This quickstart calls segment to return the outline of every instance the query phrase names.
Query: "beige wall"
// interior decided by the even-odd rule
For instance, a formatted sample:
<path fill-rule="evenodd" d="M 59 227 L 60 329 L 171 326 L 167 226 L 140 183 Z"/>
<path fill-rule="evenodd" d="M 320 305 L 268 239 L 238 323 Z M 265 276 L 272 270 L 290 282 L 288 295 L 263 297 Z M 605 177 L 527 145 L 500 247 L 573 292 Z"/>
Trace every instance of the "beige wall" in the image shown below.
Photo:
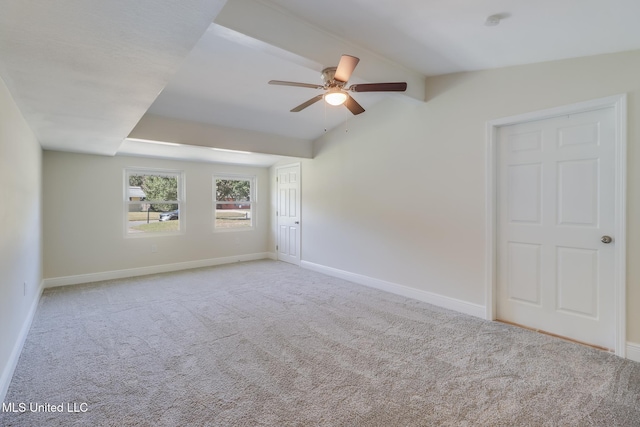
<path fill-rule="evenodd" d="M 44 195 L 44 278 L 55 278 L 177 263 L 266 252 L 269 218 L 269 189 L 268 170 L 264 168 L 246 167 L 132 157 L 109 157 L 45 151 L 43 163 Z M 163 168 L 185 171 L 186 203 L 184 210 L 186 225 L 184 234 L 133 238 L 124 236 L 123 171 L 125 167 Z M 257 189 L 256 226 L 254 230 L 233 232 L 212 232 L 213 207 L 213 173 L 256 175 Z M 157 252 L 152 252 L 151 245 L 157 246 Z"/>
<path fill-rule="evenodd" d="M 303 260 L 481 305 L 485 305 L 485 186 L 486 122 L 493 119 L 624 93 L 628 93 L 628 218 L 627 325 L 629 342 L 640 342 L 640 264 L 633 261 L 640 257 L 640 151 L 635 143 L 640 131 L 639 103 L 640 95 L 640 51 L 433 77 L 427 80 L 426 103 L 416 104 L 393 100 L 377 106 L 348 124 L 348 133 L 342 128 L 329 133 L 315 143 L 315 159 L 302 161 L 303 201 L 302 256 Z"/>
<path fill-rule="evenodd" d="M 22 329 L 28 319 L 30 308 L 38 296 L 42 278 L 42 218 L 41 169 L 42 151 L 36 138 L 28 126 L 2 80 L 0 78 L 0 188 L 2 197 L 0 203 L 0 400 L 8 383 L 13 365 L 18 359 L 12 359 L 12 353 L 19 343 Z"/>

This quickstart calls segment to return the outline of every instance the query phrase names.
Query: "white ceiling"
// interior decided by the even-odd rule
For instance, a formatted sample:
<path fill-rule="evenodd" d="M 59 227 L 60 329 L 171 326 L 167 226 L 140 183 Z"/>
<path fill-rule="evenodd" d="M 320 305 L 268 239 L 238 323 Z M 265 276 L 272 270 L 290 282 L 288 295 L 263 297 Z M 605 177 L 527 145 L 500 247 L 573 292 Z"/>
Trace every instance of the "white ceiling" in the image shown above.
<path fill-rule="evenodd" d="M 172 76 L 224 4 L 223 0 L 182 0 L 178 2 L 171 0 L 72 0 L 50 1 L 0 0 L 0 75 L 44 149 L 75 151 L 112 155 Z"/>
<path fill-rule="evenodd" d="M 415 103 L 423 101 L 425 76 L 629 50 L 640 49 L 639 0 L 382 0 L 374 2 L 362 0 L 184 0 L 177 2 L 170 0 L 62 0 L 54 2 L 0 0 L 0 74 L 44 149 L 112 155 L 116 153 L 265 165 L 280 157 L 258 157 L 253 161 L 224 153 L 202 156 L 184 144 L 179 150 L 122 141 L 147 111 L 153 116 L 182 121 L 184 127 L 194 124 L 247 130 L 255 138 L 277 135 L 309 142 L 326 130 L 358 118 L 350 115 L 345 108 L 328 108 L 320 102 L 297 114 L 288 111 L 318 93 L 312 89 L 267 85 L 270 79 L 320 83 L 319 71 L 336 63 L 343 52 L 361 57 L 351 82 L 408 81 L 407 95 L 359 93 L 353 96 L 368 110 L 392 95 Z M 487 16 L 498 13 L 510 15 L 495 27 L 484 26 Z M 194 144 L 215 147 L 220 141 L 205 139 Z M 219 145 L 230 149 L 231 140 Z"/>
<path fill-rule="evenodd" d="M 357 0 L 324 0 L 320 2 L 292 0 L 268 0 L 273 4 L 340 37 L 373 51 L 426 75 L 434 75 L 538 62 L 636 49 L 640 48 L 640 1 L 632 0 L 406 0 L 381 1 Z M 500 13 L 511 15 L 496 27 L 484 26 L 487 16 Z"/>
<path fill-rule="evenodd" d="M 304 139 L 314 139 L 320 136 L 326 128 L 333 128 L 351 115 L 345 107 L 335 108 L 323 103 L 318 103 L 299 113 L 292 113 L 288 110 L 323 92 L 314 89 L 268 85 L 268 80 L 284 80 L 317 84 L 322 85 L 321 72 L 324 65 L 290 53 L 216 24 L 212 24 L 183 63 L 181 68 L 173 77 L 148 111 L 153 114 L 216 125 L 234 127 Z M 353 95 L 366 110 L 382 98 L 382 94 L 368 93 Z M 350 83 L 362 83 L 362 79 L 353 78 Z M 337 65 L 339 55 L 332 65 Z"/>

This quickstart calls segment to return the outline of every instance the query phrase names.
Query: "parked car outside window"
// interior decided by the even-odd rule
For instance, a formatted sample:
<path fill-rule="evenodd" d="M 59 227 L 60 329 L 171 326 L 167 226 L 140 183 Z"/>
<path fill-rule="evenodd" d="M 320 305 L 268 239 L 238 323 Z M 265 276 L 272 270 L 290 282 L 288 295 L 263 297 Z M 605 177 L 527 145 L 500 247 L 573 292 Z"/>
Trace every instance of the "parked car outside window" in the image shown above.
<path fill-rule="evenodd" d="M 179 210 L 173 210 L 175 211 L 164 212 L 160 213 L 159 216 L 159 221 L 179 220 Z"/>

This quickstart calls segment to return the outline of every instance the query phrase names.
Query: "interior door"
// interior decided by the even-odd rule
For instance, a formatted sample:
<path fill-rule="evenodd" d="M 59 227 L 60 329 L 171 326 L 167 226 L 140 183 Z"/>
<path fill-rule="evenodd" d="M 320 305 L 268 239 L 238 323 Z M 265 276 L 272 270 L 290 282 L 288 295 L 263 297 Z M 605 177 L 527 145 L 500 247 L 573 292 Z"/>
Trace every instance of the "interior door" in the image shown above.
<path fill-rule="evenodd" d="M 610 349 L 615 347 L 614 291 L 615 199 L 615 145 L 614 108 L 604 108 L 599 110 L 502 127 L 498 131 L 498 161 L 497 318 Z"/>
<path fill-rule="evenodd" d="M 301 206 L 300 193 L 300 164 L 277 168 L 277 189 L 278 193 L 277 222 L 278 235 L 277 238 L 277 248 L 278 260 L 289 262 L 298 265 L 300 264 L 300 210 Z"/>

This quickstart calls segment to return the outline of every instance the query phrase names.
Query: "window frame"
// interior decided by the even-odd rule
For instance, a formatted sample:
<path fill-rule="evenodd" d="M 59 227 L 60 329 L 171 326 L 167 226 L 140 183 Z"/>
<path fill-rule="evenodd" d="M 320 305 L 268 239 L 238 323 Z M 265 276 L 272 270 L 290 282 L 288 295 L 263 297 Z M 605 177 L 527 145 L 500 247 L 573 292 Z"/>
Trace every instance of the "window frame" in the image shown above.
<path fill-rule="evenodd" d="M 256 229 L 256 211 L 255 206 L 257 202 L 257 194 L 256 190 L 257 184 L 257 179 L 255 175 L 241 174 L 213 174 L 212 181 L 212 201 L 213 215 L 212 228 L 214 233 L 241 232 L 252 231 Z M 217 205 L 220 204 L 249 204 L 250 207 L 251 225 L 247 227 L 237 228 L 222 228 L 216 226 L 216 215 L 218 210 Z M 216 196 L 217 192 L 216 179 L 228 180 L 249 181 L 250 185 L 249 196 L 249 201 L 239 202 L 219 201 Z"/>
<path fill-rule="evenodd" d="M 123 202 L 123 233 L 126 238 L 140 238 L 183 235 L 185 233 L 186 223 L 185 219 L 186 215 L 185 200 L 185 176 L 184 171 L 171 169 L 158 168 L 125 167 L 123 171 L 124 193 Z M 180 213 L 178 220 L 178 230 L 174 231 L 133 233 L 129 231 L 129 222 L 128 218 L 129 210 L 131 205 L 138 205 L 143 203 L 150 204 L 176 204 Z M 131 175 L 149 175 L 171 177 L 177 178 L 177 200 L 153 200 L 133 201 L 129 200 L 129 184 Z"/>

